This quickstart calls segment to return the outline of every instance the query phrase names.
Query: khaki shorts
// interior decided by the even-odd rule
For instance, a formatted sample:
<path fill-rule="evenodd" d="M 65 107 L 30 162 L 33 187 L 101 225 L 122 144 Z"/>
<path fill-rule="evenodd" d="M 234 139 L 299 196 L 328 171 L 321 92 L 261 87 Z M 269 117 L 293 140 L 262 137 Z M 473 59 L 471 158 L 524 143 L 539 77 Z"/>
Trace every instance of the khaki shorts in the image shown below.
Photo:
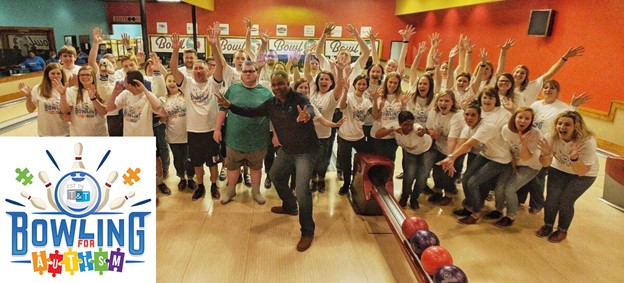
<path fill-rule="evenodd" d="M 238 170 L 241 166 L 246 165 L 252 170 L 261 170 L 263 165 L 263 161 L 267 151 L 267 149 L 265 148 L 257 151 L 246 153 L 238 151 L 226 145 L 226 168 L 231 171 L 234 170 Z"/>

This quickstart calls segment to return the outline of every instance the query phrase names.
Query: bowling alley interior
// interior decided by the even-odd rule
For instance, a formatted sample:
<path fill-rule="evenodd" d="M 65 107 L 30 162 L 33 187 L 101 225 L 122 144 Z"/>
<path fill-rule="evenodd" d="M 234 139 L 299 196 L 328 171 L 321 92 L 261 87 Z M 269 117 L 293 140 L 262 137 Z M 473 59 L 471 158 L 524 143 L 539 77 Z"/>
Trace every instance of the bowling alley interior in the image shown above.
<path fill-rule="evenodd" d="M 572 205 L 573 218 L 564 240 L 552 242 L 550 237 L 535 236 L 544 224 L 546 209 L 531 209 L 528 201 L 519 204 L 512 226 L 501 227 L 481 216 L 474 225 L 463 225 L 453 212 L 460 209 L 466 196 L 462 183 L 458 181 L 456 194 L 446 194 L 447 203 L 429 201 L 432 195 L 424 192 L 418 197 L 419 209 L 400 206 L 404 153 L 399 145 L 395 160 L 359 155 L 353 156 L 353 180 L 348 194 L 339 194 L 343 182 L 336 166 L 338 143 L 334 140 L 323 192 L 311 192 L 315 230 L 311 246 L 303 252 L 296 249 L 301 236 L 299 216 L 273 213 L 271 208 L 283 206 L 274 184 L 264 187 L 268 172 L 262 169 L 260 191 L 267 203 L 259 204 L 244 181 L 236 185 L 236 195 L 227 205 L 210 195 L 210 171 L 204 166 L 206 195 L 193 201 L 194 191 L 188 188 L 178 189 L 179 180 L 172 156 L 163 181 L 171 191 L 169 196 L 156 188 L 157 282 L 535 282 L 622 282 L 624 277 L 624 157 L 624 99 L 619 80 L 608 74 L 624 67 L 624 30 L 617 23 L 624 9 L 624 1 L 514 0 L 340 0 L 197 0 L 167 1 L 145 0 L 34 0 L 26 1 L 0 1 L 0 137 L 23 136 L 38 138 L 38 111 L 29 112 L 20 84 L 32 87 L 42 82 L 43 71 L 31 71 L 22 64 L 32 52 L 45 61 L 67 44 L 88 54 L 93 47 L 119 58 L 131 51 L 123 45 L 122 34 L 128 34 L 133 52 L 155 53 L 168 69 L 171 56 L 171 37 L 174 33 L 183 38 L 196 38 L 197 58 L 204 59 L 213 55 L 207 39 L 214 22 L 218 22 L 224 59 L 231 65 L 234 53 L 226 48 L 242 49 L 247 31 L 245 18 L 250 20 L 252 41 L 260 43 L 258 29 L 276 43 L 278 61 L 285 65 L 294 49 L 302 54 L 295 67 L 303 72 L 305 47 L 319 40 L 329 22 L 336 26 L 327 37 L 324 52 L 334 59 L 340 44 L 357 47 L 350 26 L 369 44 L 372 33 L 378 45 L 366 68 L 376 58 L 382 66 L 400 61 L 403 92 L 417 87 L 410 87 L 410 74 L 420 77 L 428 71 L 427 57 L 432 41 L 437 39 L 437 60 L 445 62 L 455 46 L 465 46 L 464 35 L 473 51 L 463 54 L 472 58 L 470 73 L 485 58 L 499 68 L 501 47 L 507 51 L 502 72 L 512 74 L 518 65 L 526 66 L 529 81 L 548 75 L 560 84 L 559 101 L 570 106 L 581 94 L 589 98 L 574 106 L 595 140 L 598 172 L 594 182 Z M 92 47 L 93 29 L 99 27 L 106 43 Z M 482 204 L 485 213 L 495 210 L 496 197 L 488 196 Z M 225 179 L 216 181 L 223 199 L 227 185 Z M 436 190 L 434 179 L 429 175 L 426 187 Z M 408 26 L 414 30 L 407 39 L 403 37 Z M 425 245 L 416 239 L 416 233 L 429 242 Z M 426 46 L 420 60 L 419 44 Z M 570 50 L 580 47 L 582 51 L 570 55 Z M 354 63 L 360 54 L 351 52 Z M 538 101 L 547 95 L 539 92 Z"/>

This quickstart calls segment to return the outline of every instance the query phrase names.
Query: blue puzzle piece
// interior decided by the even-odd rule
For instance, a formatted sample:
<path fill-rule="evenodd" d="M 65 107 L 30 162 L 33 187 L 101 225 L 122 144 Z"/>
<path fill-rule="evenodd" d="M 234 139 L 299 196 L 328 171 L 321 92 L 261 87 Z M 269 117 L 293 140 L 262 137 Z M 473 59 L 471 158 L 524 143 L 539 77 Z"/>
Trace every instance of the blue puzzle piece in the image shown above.
<path fill-rule="evenodd" d="M 88 271 L 92 271 L 94 270 L 94 266 L 92 262 L 91 262 L 93 258 L 92 256 L 92 252 L 90 251 L 86 251 L 88 252 L 81 252 L 78 254 L 82 261 L 79 266 L 81 272 Z"/>

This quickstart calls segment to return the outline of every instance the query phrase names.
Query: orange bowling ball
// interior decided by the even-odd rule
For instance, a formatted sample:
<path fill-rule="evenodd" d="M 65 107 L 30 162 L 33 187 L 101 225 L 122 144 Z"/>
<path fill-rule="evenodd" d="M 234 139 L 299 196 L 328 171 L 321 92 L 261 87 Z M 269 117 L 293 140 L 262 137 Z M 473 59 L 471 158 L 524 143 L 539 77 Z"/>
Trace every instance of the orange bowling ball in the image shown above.
<path fill-rule="evenodd" d="M 453 265 L 453 260 L 451 254 L 445 249 L 439 246 L 431 246 L 425 249 L 421 256 L 421 262 L 424 269 L 428 274 L 432 275 L 441 267 L 445 265 Z"/>
<path fill-rule="evenodd" d="M 408 240 L 411 239 L 414 234 L 419 230 L 429 230 L 427 222 L 423 219 L 419 217 L 415 216 L 412 216 L 405 219 L 401 226 L 402 226 L 402 230 L 403 234 Z"/>

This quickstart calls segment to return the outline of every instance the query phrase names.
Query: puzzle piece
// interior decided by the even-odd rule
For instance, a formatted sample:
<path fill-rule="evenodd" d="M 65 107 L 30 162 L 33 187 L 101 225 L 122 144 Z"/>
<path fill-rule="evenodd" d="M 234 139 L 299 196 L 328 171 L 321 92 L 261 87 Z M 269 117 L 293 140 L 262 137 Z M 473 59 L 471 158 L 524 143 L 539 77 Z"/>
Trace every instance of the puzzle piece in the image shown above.
<path fill-rule="evenodd" d="M 32 184 L 32 180 L 34 176 L 32 175 L 28 169 L 29 168 L 24 168 L 23 170 L 19 168 L 16 168 L 15 171 L 18 175 L 16 179 L 19 182 L 23 182 L 21 183 L 25 186 L 31 184 Z"/>
<path fill-rule="evenodd" d="M 134 183 L 139 181 L 141 178 L 137 175 L 141 172 L 140 168 L 137 168 L 133 170 L 130 168 L 127 169 L 127 174 L 125 174 L 122 176 L 124 180 L 123 183 L 131 186 L 135 184 Z"/>
<path fill-rule="evenodd" d="M 102 248 L 99 248 L 99 252 L 95 252 L 94 255 L 94 259 L 90 260 L 93 264 L 94 268 L 94 270 L 99 272 L 100 275 L 103 275 L 103 272 L 108 270 L 108 255 L 109 255 L 108 251 L 104 252 L 103 250 L 102 252 Z"/>
<path fill-rule="evenodd" d="M 48 260 L 48 273 L 52 273 L 53 278 L 54 276 L 55 278 L 57 274 L 61 274 L 62 272 L 62 267 L 61 265 L 63 261 L 63 255 L 59 253 L 56 249 L 54 254 L 50 254 Z"/>
<path fill-rule="evenodd" d="M 37 272 L 41 275 L 43 275 L 44 271 L 47 271 L 48 267 L 47 266 L 47 262 L 48 262 L 45 251 L 40 251 L 38 252 L 33 252 L 31 253 L 32 257 L 33 271 Z"/>
<path fill-rule="evenodd" d="M 82 262 L 82 259 L 78 257 L 78 255 L 76 251 L 72 251 L 72 248 L 68 248 L 68 252 L 63 253 L 64 259 L 62 263 L 65 268 L 65 271 L 71 273 L 69 274 L 73 276 L 75 272 L 79 270 L 79 263 Z"/>
<path fill-rule="evenodd" d="M 92 262 L 93 256 L 92 252 L 90 251 L 86 251 L 88 252 L 82 252 L 78 254 L 81 260 L 80 266 L 79 267 L 81 272 L 94 270 L 94 266 Z"/>
<path fill-rule="evenodd" d="M 122 272 L 124 263 L 125 253 L 121 252 L 120 253 L 121 248 L 117 248 L 117 251 L 111 251 L 110 254 L 110 258 L 105 261 L 109 264 L 108 269 L 110 271 Z"/>

